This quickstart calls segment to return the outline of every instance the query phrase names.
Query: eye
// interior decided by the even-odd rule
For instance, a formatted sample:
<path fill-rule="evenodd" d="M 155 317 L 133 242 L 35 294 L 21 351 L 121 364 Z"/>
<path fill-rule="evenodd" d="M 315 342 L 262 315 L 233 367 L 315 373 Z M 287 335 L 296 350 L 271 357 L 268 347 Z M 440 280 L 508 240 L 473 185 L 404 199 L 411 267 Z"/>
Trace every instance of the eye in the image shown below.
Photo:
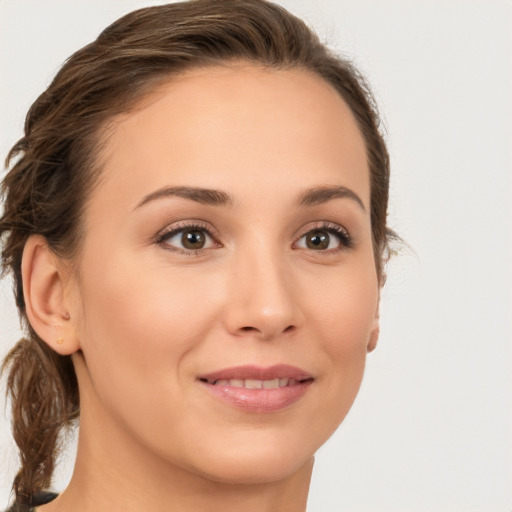
<path fill-rule="evenodd" d="M 350 235 L 344 227 L 331 223 L 323 223 L 323 224 L 308 231 L 303 235 L 299 239 L 295 244 L 298 248 L 316 251 L 335 251 L 350 247 L 352 242 Z"/>
<path fill-rule="evenodd" d="M 193 224 L 195 225 L 188 225 L 172 226 L 161 233 L 158 237 L 157 242 L 166 248 L 185 253 L 193 253 L 205 249 L 213 248 L 218 245 L 206 227 Z"/>

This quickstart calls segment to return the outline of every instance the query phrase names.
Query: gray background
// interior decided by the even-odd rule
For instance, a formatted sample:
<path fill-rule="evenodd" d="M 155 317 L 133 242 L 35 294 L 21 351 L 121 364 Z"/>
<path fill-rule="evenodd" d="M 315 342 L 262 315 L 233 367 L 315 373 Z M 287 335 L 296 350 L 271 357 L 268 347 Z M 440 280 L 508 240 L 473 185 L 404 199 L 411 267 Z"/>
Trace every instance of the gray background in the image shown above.
<path fill-rule="evenodd" d="M 438 512 L 512 512 L 512 323 L 511 220 L 512 120 L 512 2 L 503 0 L 470 1 L 303 0 L 279 2 L 314 25 L 323 40 L 354 59 L 370 79 L 385 119 L 392 159 L 391 224 L 412 247 L 392 262 L 382 301 L 382 333 L 378 348 L 369 356 L 365 381 L 355 405 L 336 435 L 321 449 L 317 457 L 308 510 L 312 512 Z M 25 111 L 71 52 L 93 39 L 104 26 L 133 8 L 160 3 L 140 0 L 104 1 L 0 0 L 0 153 L 2 157 L 21 134 Z M 17 459 L 8 430 L 3 396 L 0 400 L 0 510 L 6 504 Z M 19 338 L 18 325 L 8 279 L 0 287 L 0 357 Z M 73 458 L 71 449 L 59 469 L 55 487 L 62 489 L 70 475 Z"/>

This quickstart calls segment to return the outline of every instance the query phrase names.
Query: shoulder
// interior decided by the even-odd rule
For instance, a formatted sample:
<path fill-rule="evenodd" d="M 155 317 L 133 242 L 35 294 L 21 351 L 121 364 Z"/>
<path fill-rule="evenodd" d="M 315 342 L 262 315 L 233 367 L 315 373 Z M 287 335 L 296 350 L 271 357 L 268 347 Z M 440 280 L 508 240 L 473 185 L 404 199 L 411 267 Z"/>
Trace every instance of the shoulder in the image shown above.
<path fill-rule="evenodd" d="M 33 499 L 30 505 L 22 505 L 16 502 L 8 509 L 7 508 L 6 512 L 33 512 L 34 507 L 48 503 L 57 497 L 58 495 L 57 493 L 49 492 L 40 492 L 35 494 Z"/>

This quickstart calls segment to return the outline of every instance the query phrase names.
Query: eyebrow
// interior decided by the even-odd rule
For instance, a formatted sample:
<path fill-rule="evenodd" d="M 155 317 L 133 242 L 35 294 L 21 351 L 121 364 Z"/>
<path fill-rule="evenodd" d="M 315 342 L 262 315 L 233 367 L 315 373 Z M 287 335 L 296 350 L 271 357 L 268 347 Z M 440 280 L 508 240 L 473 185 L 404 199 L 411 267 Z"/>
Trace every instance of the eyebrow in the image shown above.
<path fill-rule="evenodd" d="M 153 192 L 147 195 L 137 204 L 136 209 L 152 201 L 168 197 L 179 197 L 192 200 L 202 204 L 217 206 L 221 206 L 225 205 L 230 206 L 233 204 L 233 199 L 229 194 L 217 190 L 184 186 L 177 186 L 173 187 L 164 187 Z"/>
<path fill-rule="evenodd" d="M 217 206 L 232 206 L 234 203 L 233 198 L 228 193 L 218 190 L 194 187 L 182 186 L 176 186 L 172 187 L 164 187 L 153 192 L 147 195 L 137 204 L 136 209 L 152 201 L 168 197 L 179 197 L 192 200 L 202 204 Z M 342 186 L 327 186 L 308 189 L 299 195 L 297 202 L 300 206 L 315 206 L 329 201 L 334 199 L 345 198 L 351 199 L 357 203 L 363 211 L 366 211 L 364 204 L 359 196 L 349 188 Z"/>
<path fill-rule="evenodd" d="M 331 200 L 340 198 L 344 199 L 345 198 L 355 201 L 363 211 L 366 211 L 364 204 L 360 197 L 355 192 L 348 188 L 343 186 L 327 186 L 323 187 L 311 188 L 299 195 L 298 204 L 302 206 L 315 206 L 327 202 Z"/>

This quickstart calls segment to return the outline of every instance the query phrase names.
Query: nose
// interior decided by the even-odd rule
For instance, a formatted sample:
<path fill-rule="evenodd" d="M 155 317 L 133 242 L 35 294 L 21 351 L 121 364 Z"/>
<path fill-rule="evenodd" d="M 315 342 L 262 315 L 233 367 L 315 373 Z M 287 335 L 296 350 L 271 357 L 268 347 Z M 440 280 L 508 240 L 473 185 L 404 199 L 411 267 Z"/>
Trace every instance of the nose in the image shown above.
<path fill-rule="evenodd" d="M 300 328 L 303 324 L 304 318 L 299 299 L 297 285 L 285 258 L 278 255 L 260 252 L 249 257 L 239 257 L 235 263 L 230 274 L 229 298 L 225 313 L 225 321 L 227 330 L 232 334 L 237 336 L 250 337 L 262 340 L 272 340 L 284 334 L 289 334 Z"/>

